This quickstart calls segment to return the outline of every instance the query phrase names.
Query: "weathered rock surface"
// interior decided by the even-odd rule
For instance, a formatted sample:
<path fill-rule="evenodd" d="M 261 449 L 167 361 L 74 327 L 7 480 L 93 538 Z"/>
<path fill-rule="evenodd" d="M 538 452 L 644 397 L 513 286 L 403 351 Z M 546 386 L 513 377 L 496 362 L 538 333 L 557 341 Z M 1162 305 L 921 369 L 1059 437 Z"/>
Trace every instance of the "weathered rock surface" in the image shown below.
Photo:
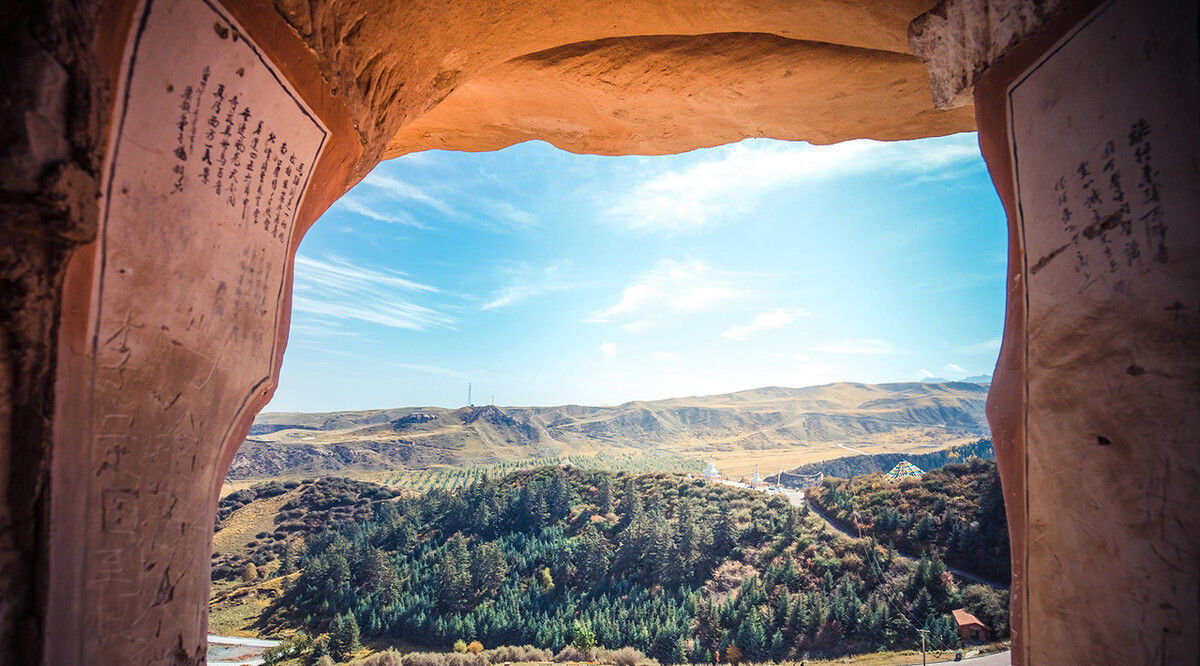
<path fill-rule="evenodd" d="M 724 33 L 691 36 L 661 35 L 622 37 L 576 43 L 524 55 L 491 67 L 466 80 L 427 113 L 402 127 L 389 143 L 386 157 L 422 149 L 495 150 L 521 141 L 541 139 L 571 152 L 613 154 L 667 154 L 754 137 L 830 143 L 857 137 L 894 140 L 945 134 L 973 129 L 973 110 L 969 107 L 946 112 L 931 108 L 928 73 L 918 60 L 908 54 L 755 33 Z"/>
<path fill-rule="evenodd" d="M 908 23 L 932 6 L 930 0 L 789 2 L 777 0 L 719 4 L 650 0 L 585 2 L 578 0 L 471 4 L 344 2 L 278 0 L 275 6 L 317 56 L 322 70 L 348 104 L 368 157 L 389 157 L 423 149 L 488 150 L 539 138 L 571 151 L 607 154 L 664 154 L 724 143 L 750 136 L 828 142 L 854 138 L 901 139 L 973 130 L 971 108 L 936 113 L 929 92 L 929 75 L 907 45 Z"/>

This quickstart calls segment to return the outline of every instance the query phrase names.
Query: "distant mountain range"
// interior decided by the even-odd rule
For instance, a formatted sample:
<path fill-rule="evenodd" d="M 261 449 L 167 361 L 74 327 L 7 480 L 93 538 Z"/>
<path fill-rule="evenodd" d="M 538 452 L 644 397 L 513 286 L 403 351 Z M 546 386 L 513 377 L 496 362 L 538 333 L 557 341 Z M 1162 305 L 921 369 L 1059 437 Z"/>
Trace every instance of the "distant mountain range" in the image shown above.
<path fill-rule="evenodd" d="M 988 374 L 983 374 L 967 377 L 959 381 L 963 383 L 972 383 L 988 385 L 992 382 L 992 375 Z M 947 383 L 951 381 L 945 378 L 939 377 L 929 377 L 921 380 L 921 383 Z"/>
<path fill-rule="evenodd" d="M 767 387 L 719 395 L 630 402 L 610 407 L 579 406 L 531 407 L 470 406 L 461 408 L 421 407 L 330 413 L 266 413 L 259 415 L 229 471 L 228 480 L 341 474 L 373 479 L 368 473 L 419 470 L 439 466 L 477 466 L 567 455 L 573 457 L 606 453 L 667 452 L 700 460 L 715 460 L 727 475 L 747 474 L 760 463 L 766 472 L 855 453 L 930 451 L 988 436 L 984 407 L 988 386 L 970 382 L 870 384 L 840 383 L 804 388 Z"/>

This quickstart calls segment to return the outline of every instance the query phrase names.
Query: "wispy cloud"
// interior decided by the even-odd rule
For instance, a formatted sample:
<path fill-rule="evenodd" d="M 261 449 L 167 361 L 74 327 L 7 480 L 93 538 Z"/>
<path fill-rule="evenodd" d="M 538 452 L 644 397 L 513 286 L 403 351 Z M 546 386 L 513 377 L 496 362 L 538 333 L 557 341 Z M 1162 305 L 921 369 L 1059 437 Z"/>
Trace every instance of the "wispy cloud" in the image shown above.
<path fill-rule="evenodd" d="M 536 269 L 524 263 L 501 270 L 507 275 L 508 284 L 497 291 L 480 309 L 489 310 L 499 308 L 530 299 L 551 292 L 567 290 L 581 287 L 582 283 L 570 281 L 565 275 L 571 268 L 571 261 L 558 261 Z"/>
<path fill-rule="evenodd" d="M 665 362 L 676 362 L 680 360 L 680 356 L 678 353 L 669 351 L 657 351 L 653 353 L 654 360 Z"/>
<path fill-rule="evenodd" d="M 410 280 L 401 272 L 385 269 L 372 269 L 335 257 L 319 259 L 298 255 L 296 259 L 296 278 L 293 302 L 293 310 L 316 316 L 324 321 L 355 320 L 399 329 L 424 330 L 435 327 L 452 328 L 456 321 L 453 317 L 428 306 L 417 304 L 411 300 L 412 295 L 429 295 L 439 292 L 435 287 Z"/>
<path fill-rule="evenodd" d="M 694 313 L 713 309 L 744 294 L 733 284 L 736 273 L 718 270 L 699 260 L 680 261 L 663 259 L 657 262 L 651 270 L 638 276 L 623 289 L 620 299 L 611 307 L 593 313 L 587 320 L 594 322 L 623 322 L 622 327 L 631 332 L 644 330 L 659 322 L 665 314 Z"/>
<path fill-rule="evenodd" d="M 952 363 L 948 363 L 950 364 L 945 365 L 944 370 L 947 372 L 960 374 L 965 375 L 967 374 L 967 371 L 959 365 Z"/>
<path fill-rule="evenodd" d="M 407 279 L 403 272 L 386 269 L 368 269 L 339 257 L 333 257 L 323 260 L 297 255 L 295 261 L 297 282 L 307 287 L 316 283 L 323 288 L 342 291 L 360 290 L 365 287 L 383 287 L 422 292 L 438 292 L 437 288 Z"/>
<path fill-rule="evenodd" d="M 803 143 L 748 141 L 712 150 L 712 157 L 679 169 L 661 171 L 617 198 L 607 211 L 607 216 L 630 229 L 676 233 L 696 230 L 721 222 L 739 212 L 745 212 L 761 198 L 775 190 L 796 187 L 805 182 L 877 172 L 931 174 L 968 161 L 981 159 L 975 134 L 962 134 L 935 141 L 907 142 L 849 141 L 827 146 L 815 146 Z"/>
<path fill-rule="evenodd" d="M 604 342 L 599 345 L 599 350 L 604 357 L 609 360 L 613 359 L 618 353 L 618 348 L 615 342 Z"/>
<path fill-rule="evenodd" d="M 485 205 L 486 211 L 493 217 L 499 217 L 508 222 L 509 226 L 524 227 L 530 227 L 537 226 L 538 222 L 537 217 L 527 211 L 516 206 L 509 202 L 503 201 L 486 200 Z"/>
<path fill-rule="evenodd" d="M 395 169 L 381 164 L 353 190 L 354 198 L 340 204 L 352 212 L 380 221 L 407 225 L 425 229 L 434 228 L 417 218 L 428 217 L 428 210 L 423 214 L 421 209 L 429 209 L 436 213 L 435 217 L 446 222 L 499 233 L 504 233 L 536 227 L 539 221 L 535 215 L 512 202 L 482 194 L 475 188 L 456 180 L 458 191 L 454 192 L 442 182 L 429 182 L 429 174 L 421 169 L 405 171 L 410 176 L 416 176 L 416 181 L 401 177 Z"/>
<path fill-rule="evenodd" d="M 832 354 L 863 355 L 886 355 L 895 354 L 897 351 L 894 345 L 888 341 L 876 339 L 848 339 L 833 342 L 813 347 L 812 350 L 818 352 Z"/>
<path fill-rule="evenodd" d="M 368 206 L 349 194 L 344 196 L 335 204 L 349 211 L 378 221 L 403 225 L 426 230 L 432 228 L 415 219 L 410 215 L 401 211 L 383 212 L 384 206 Z"/>
<path fill-rule="evenodd" d="M 778 308 L 765 312 L 759 313 L 752 321 L 747 324 L 733 326 L 722 333 L 723 337 L 733 340 L 742 341 L 746 340 L 751 336 L 760 331 L 784 327 L 803 317 L 810 317 L 811 313 L 801 308 Z"/>
<path fill-rule="evenodd" d="M 935 377 L 935 375 L 926 369 L 919 369 L 917 372 L 917 377 L 920 379 L 927 379 Z"/>
<path fill-rule="evenodd" d="M 424 189 L 402 180 L 395 176 L 386 174 L 377 169 L 363 179 L 360 185 L 376 188 L 383 191 L 387 196 L 397 200 L 406 200 L 428 206 L 448 216 L 453 216 L 457 214 L 454 208 L 440 199 L 431 195 Z"/>

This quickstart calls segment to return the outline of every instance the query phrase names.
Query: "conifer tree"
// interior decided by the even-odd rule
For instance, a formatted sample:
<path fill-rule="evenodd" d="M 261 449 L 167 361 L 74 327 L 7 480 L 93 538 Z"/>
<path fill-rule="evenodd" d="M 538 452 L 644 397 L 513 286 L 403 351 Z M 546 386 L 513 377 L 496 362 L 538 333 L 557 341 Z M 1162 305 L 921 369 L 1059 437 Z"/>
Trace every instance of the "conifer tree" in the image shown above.
<path fill-rule="evenodd" d="M 677 524 L 675 541 L 670 563 L 669 577 L 675 584 L 692 579 L 696 566 L 700 548 L 697 527 L 693 513 L 692 501 L 684 497 L 679 503 L 677 513 Z"/>
<path fill-rule="evenodd" d="M 606 473 L 602 475 L 598 484 L 598 510 L 601 515 L 608 515 L 614 513 L 614 502 L 611 475 Z"/>
<path fill-rule="evenodd" d="M 496 595 L 508 574 L 508 566 L 503 554 L 498 546 L 493 542 L 486 542 L 472 555 L 471 574 L 473 589 L 488 595 Z"/>
<path fill-rule="evenodd" d="M 562 468 L 557 466 L 552 468 L 551 479 L 547 493 L 547 507 L 550 521 L 557 521 L 567 516 L 570 511 L 572 492 L 566 479 L 566 475 Z"/>
<path fill-rule="evenodd" d="M 588 524 L 580 533 L 576 553 L 576 575 L 580 583 L 585 586 L 591 586 L 604 578 L 607 574 L 612 555 L 610 544 L 592 524 Z"/>
<path fill-rule="evenodd" d="M 636 488 L 634 478 L 631 476 L 626 479 L 623 490 L 621 505 L 621 510 L 624 524 L 628 524 L 641 515 L 642 511 L 642 505 L 641 498 Z"/>
<path fill-rule="evenodd" d="M 456 534 L 447 544 L 438 564 L 438 571 L 441 582 L 440 588 L 443 601 L 450 610 L 463 610 L 468 606 L 472 596 L 470 561 L 465 539 L 460 534 Z"/>
<path fill-rule="evenodd" d="M 724 555 L 729 553 L 737 544 L 741 534 L 734 521 L 731 508 L 727 502 L 721 502 L 718 511 L 718 517 L 714 527 L 713 540 L 713 546 L 717 553 Z"/>
<path fill-rule="evenodd" d="M 355 616 L 351 613 L 336 616 L 331 626 L 329 649 L 329 655 L 340 661 L 346 661 L 360 646 L 360 639 L 359 628 Z"/>

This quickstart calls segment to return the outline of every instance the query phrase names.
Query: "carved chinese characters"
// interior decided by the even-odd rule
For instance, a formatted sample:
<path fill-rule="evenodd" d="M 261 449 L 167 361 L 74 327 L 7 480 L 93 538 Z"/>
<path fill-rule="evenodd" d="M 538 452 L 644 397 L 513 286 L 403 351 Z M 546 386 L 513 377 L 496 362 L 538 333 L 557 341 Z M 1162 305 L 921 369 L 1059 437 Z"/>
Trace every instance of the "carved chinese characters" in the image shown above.
<path fill-rule="evenodd" d="M 274 66 L 219 6 L 203 0 L 148 0 L 131 39 L 115 117 L 97 272 L 98 294 L 93 313 L 94 404 L 89 505 L 95 508 L 88 527 L 105 558 L 84 564 L 92 635 L 113 635 L 104 647 L 103 663 L 148 663 L 178 647 L 190 654 L 201 645 L 211 523 L 209 493 L 219 479 L 218 455 L 252 396 L 270 381 L 287 263 L 299 205 L 328 133 Z M 138 645 L 121 637 L 120 627 L 182 612 L 194 614 L 195 635 L 164 638 L 164 645 Z M 183 594 L 195 603 L 167 603 Z"/>
<path fill-rule="evenodd" d="M 1200 127 L 1195 3 L 1105 2 L 1008 89 L 1009 126 L 1024 264 L 1025 323 L 1026 551 L 1014 554 L 1027 562 L 1025 618 L 1040 618 L 1021 630 L 1046 662 L 1101 663 L 1115 658 L 1100 646 L 1083 647 L 1076 638 L 1095 626 L 1106 626 L 1107 645 L 1121 645 L 1128 663 L 1172 663 L 1190 660 L 1195 626 L 1185 609 L 1195 607 L 1200 461 L 1200 368 L 1195 350 L 1200 349 Z"/>

